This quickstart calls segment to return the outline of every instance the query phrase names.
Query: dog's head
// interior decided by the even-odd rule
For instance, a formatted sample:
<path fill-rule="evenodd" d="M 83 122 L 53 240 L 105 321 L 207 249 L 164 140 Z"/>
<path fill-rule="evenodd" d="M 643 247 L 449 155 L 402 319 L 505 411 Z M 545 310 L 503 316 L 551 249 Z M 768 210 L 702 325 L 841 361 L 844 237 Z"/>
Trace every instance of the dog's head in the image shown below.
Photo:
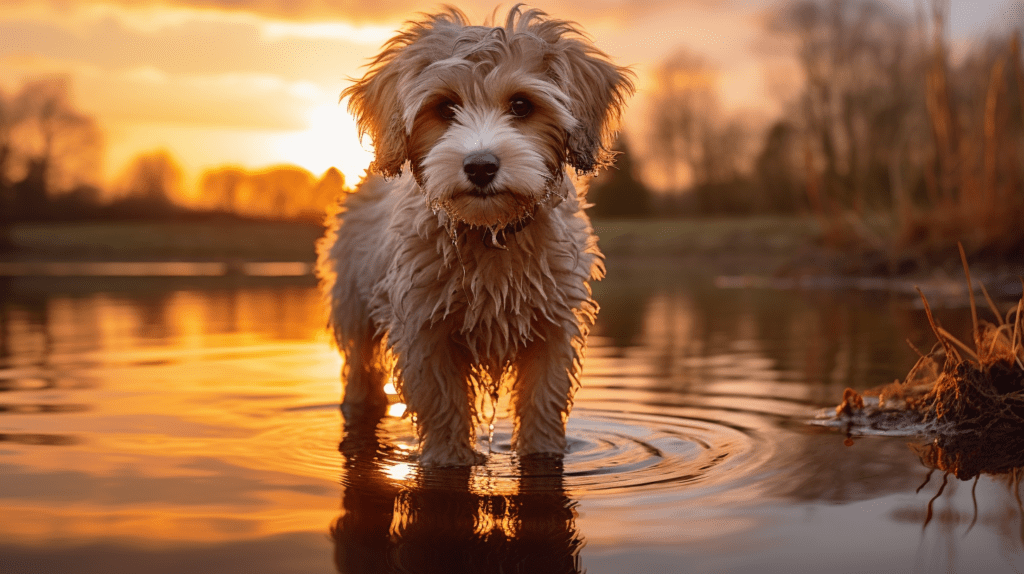
<path fill-rule="evenodd" d="M 389 177 L 400 174 L 406 160 L 432 208 L 444 210 L 453 219 L 470 225 L 497 228 L 531 216 L 537 205 L 559 188 L 566 164 L 580 173 L 594 172 L 612 161 L 610 146 L 625 98 L 633 91 L 632 72 L 611 63 L 571 22 L 550 19 L 538 10 L 522 11 L 518 5 L 510 11 L 503 26 L 468 26 L 464 15 L 455 9 L 408 24 L 405 30 L 389 41 L 371 64 L 366 75 L 343 92 L 363 134 L 371 135 L 376 153 L 371 169 Z"/>

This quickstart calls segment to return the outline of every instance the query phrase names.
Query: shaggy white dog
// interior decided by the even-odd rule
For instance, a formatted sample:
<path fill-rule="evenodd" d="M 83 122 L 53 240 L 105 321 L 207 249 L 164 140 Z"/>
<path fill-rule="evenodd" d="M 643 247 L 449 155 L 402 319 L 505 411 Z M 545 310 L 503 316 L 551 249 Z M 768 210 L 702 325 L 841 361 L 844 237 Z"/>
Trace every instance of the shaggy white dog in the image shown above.
<path fill-rule="evenodd" d="M 330 307 L 329 323 L 345 359 L 345 417 L 386 400 L 382 388 L 391 375 L 417 426 L 423 465 L 464 465 L 481 462 L 474 449 L 476 392 L 496 393 L 504 382 L 511 388 L 515 422 L 513 444 L 518 455 L 565 453 L 565 424 L 579 379 L 586 336 L 597 312 L 588 282 L 603 277 L 603 261 L 584 208 L 583 189 L 577 190 L 566 168 L 589 174 L 611 163 L 609 146 L 625 98 L 633 92 L 632 73 L 613 64 L 574 25 L 516 5 L 501 26 L 469 26 L 463 13 L 452 8 L 410 24 L 384 46 L 363 78 L 343 92 L 362 132 L 371 135 L 376 156 L 369 176 L 345 199 L 318 248 L 320 280 Z"/>

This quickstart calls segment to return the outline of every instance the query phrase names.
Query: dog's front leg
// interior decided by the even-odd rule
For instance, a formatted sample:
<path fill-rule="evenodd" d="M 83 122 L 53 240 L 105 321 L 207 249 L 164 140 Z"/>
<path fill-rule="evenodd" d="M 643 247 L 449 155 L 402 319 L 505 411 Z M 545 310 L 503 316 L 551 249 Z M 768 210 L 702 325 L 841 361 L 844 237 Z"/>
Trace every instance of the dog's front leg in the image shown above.
<path fill-rule="evenodd" d="M 351 339 L 344 348 L 345 363 L 342 372 L 345 391 L 341 408 L 346 420 L 361 416 L 365 412 L 375 413 L 383 411 L 387 404 L 387 398 L 383 388 L 386 377 L 380 366 L 378 354 L 381 344 L 381 337 L 363 336 Z"/>
<path fill-rule="evenodd" d="M 485 458 L 474 450 L 475 430 L 472 420 L 471 399 L 469 384 L 470 367 L 465 352 L 452 344 L 446 334 L 423 330 L 406 349 L 396 348 L 402 383 L 402 393 L 409 410 L 414 416 L 421 444 L 421 463 L 427 466 L 455 466 L 480 464 Z"/>
<path fill-rule="evenodd" d="M 542 337 L 536 337 L 526 347 L 516 362 L 518 376 L 514 386 L 514 404 L 516 424 L 513 439 L 513 446 L 520 456 L 535 454 L 564 455 L 566 447 L 565 426 L 579 374 L 581 363 L 579 336 L 579 327 L 573 323 L 560 327 L 546 325 L 539 330 Z"/>

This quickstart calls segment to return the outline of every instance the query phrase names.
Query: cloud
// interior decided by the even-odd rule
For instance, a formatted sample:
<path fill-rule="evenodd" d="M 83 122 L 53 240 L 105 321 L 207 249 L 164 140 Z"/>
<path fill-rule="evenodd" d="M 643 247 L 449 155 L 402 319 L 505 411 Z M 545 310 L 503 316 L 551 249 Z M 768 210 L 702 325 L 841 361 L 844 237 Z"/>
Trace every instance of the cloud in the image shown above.
<path fill-rule="evenodd" d="M 385 2 L 368 2 L 364 0 L 82 0 L 72 3 L 61 0 L 4 0 L 8 11 L 12 9 L 75 13 L 83 12 L 132 14 L 140 28 L 158 27 L 182 18 L 194 18 L 201 14 L 208 18 L 257 16 L 261 18 L 303 23 L 340 20 L 352 26 L 373 28 L 382 25 L 389 32 L 406 20 L 416 19 L 418 14 L 438 10 L 448 2 L 438 1 L 425 3 L 421 0 L 389 0 Z M 649 0 L 642 2 L 634 0 L 549 0 L 533 3 L 555 17 L 577 20 L 585 25 L 594 21 L 612 19 L 624 24 L 670 8 L 687 7 L 701 10 L 738 9 L 739 0 Z M 490 0 L 464 0 L 457 5 L 477 23 L 495 13 L 501 18 L 515 3 Z"/>
<path fill-rule="evenodd" d="M 82 64 L 70 66 L 65 62 L 51 62 L 37 57 L 24 60 L 0 58 L 0 66 L 28 78 L 49 75 L 60 75 L 70 78 L 75 106 L 102 121 L 117 121 L 156 122 L 268 130 L 295 130 L 307 127 L 307 110 L 313 107 L 337 103 L 339 88 L 333 85 L 325 86 L 312 81 L 287 79 L 271 74 L 243 73 L 224 73 L 200 75 L 171 74 L 149 65 L 117 70 Z M 13 92 L 17 86 L 8 88 Z"/>
<path fill-rule="evenodd" d="M 21 5 L 0 10 L 0 83 L 14 90 L 20 82 L 41 75 L 62 74 L 71 78 L 79 107 L 105 121 L 142 121 L 291 131 L 305 127 L 305 115 L 309 108 L 335 103 L 347 77 L 359 74 L 359 68 L 379 43 L 373 34 L 387 35 L 371 27 L 350 25 L 339 22 L 323 24 L 276 21 L 252 15 L 232 18 L 229 13 L 147 7 L 119 10 L 107 5 L 79 6 L 62 15 L 50 7 Z"/>
<path fill-rule="evenodd" d="M 140 27 L 148 28 L 159 27 L 183 18 L 193 19 L 199 14 L 211 18 L 246 15 L 291 21 L 321 21 L 325 19 L 339 19 L 356 24 L 378 23 L 393 20 L 400 22 L 406 17 L 423 9 L 423 3 L 415 0 L 390 0 L 385 3 L 368 2 L 356 0 L 81 0 L 74 2 L 59 0 L 5 0 L 2 12 L 54 12 L 73 15 L 85 12 L 100 13 L 120 13 L 138 16 L 143 14 L 158 15 L 154 20 L 138 22 Z"/>
<path fill-rule="evenodd" d="M 27 54 L 109 68 L 126 68 L 149 65 L 171 73 L 207 73 L 232 72 L 273 73 L 295 78 L 309 78 L 311 73 L 322 79 L 339 76 L 339 72 L 354 72 L 361 62 L 360 56 L 373 50 L 391 34 L 379 28 L 361 27 L 337 22 L 326 24 L 303 24 L 270 20 L 256 17 L 230 17 L 223 13 L 209 14 L 195 11 L 147 13 L 145 8 L 118 11 L 82 8 L 66 18 L 52 11 L 26 10 L 5 14 L 0 10 L 0 55 Z"/>

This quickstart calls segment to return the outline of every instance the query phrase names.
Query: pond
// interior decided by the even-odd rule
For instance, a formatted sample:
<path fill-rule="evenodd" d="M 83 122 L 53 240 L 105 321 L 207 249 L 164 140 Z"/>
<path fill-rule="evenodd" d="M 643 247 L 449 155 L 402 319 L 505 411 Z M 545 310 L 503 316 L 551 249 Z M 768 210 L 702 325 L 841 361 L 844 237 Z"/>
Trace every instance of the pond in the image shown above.
<path fill-rule="evenodd" d="M 0 572 L 11 573 L 230 572 L 519 572 L 658 573 L 685 572 L 1019 572 L 1024 568 L 1024 522 L 1018 473 L 963 481 L 931 467 L 914 437 L 871 436 L 849 440 L 840 432 L 808 424 L 820 410 L 835 407 L 847 387 L 865 389 L 902 378 L 918 357 L 906 341 L 927 350 L 934 340 L 917 298 L 882 290 L 789 288 L 625 261 L 611 261 L 609 278 L 594 287 L 602 310 L 590 341 L 582 385 L 569 421 L 570 450 L 563 462 L 519 462 L 509 452 L 510 424 L 498 404 L 493 433 L 482 427 L 478 446 L 489 462 L 471 469 L 423 470 L 416 464 L 414 431 L 397 397 L 379 420 L 344 421 L 338 408 L 340 359 L 329 343 L 315 283 L 307 277 L 0 277 Z M 932 301 L 946 329 L 961 334 L 971 320 L 961 298 Z"/>

